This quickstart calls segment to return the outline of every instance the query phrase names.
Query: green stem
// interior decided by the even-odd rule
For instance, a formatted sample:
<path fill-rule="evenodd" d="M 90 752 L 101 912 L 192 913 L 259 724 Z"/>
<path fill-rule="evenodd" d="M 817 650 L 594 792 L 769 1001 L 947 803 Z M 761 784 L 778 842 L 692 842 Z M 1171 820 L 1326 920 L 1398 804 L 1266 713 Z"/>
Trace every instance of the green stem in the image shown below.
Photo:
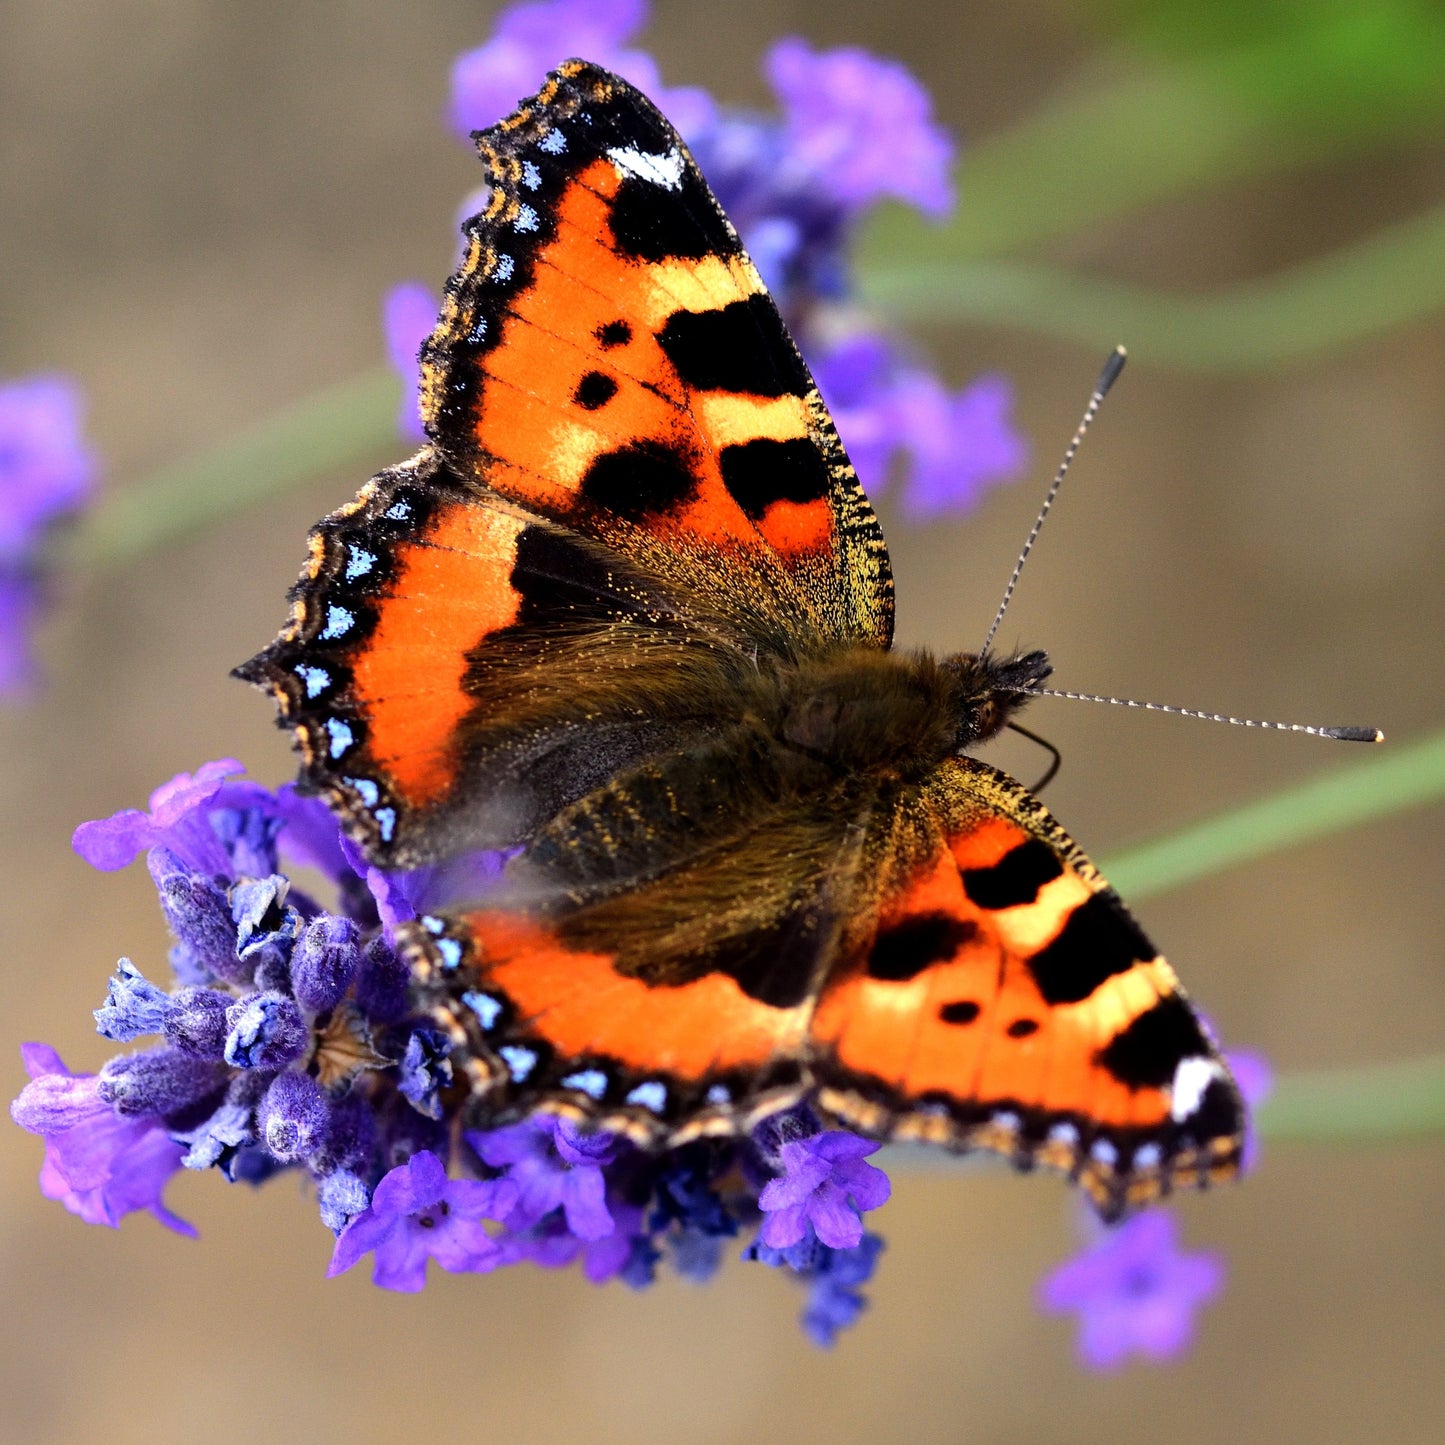
<path fill-rule="evenodd" d="M 1106 350 L 1121 340 L 1150 363 L 1204 370 L 1237 371 L 1295 361 L 1317 352 L 1346 345 L 1445 307 L 1445 210 L 1443 206 L 1379 232 L 1355 244 L 1273 276 L 1238 284 L 1209 295 L 1172 295 L 1041 265 L 1006 262 L 921 261 L 861 271 L 857 279 L 863 299 L 901 319 L 922 323 L 982 322 L 1017 327 Z"/>
<path fill-rule="evenodd" d="M 327 472 L 368 464 L 378 454 L 397 447 L 396 417 L 402 385 L 393 372 L 377 369 L 328 388 L 201 453 L 168 466 L 124 489 L 109 494 L 77 530 L 73 540 L 73 564 L 86 570 L 118 565 Z"/>
<path fill-rule="evenodd" d="M 1254 1111 L 1255 1123 L 1263 1135 L 1273 1140 L 1342 1143 L 1436 1135 L 1445 1132 L 1445 1053 L 1372 1066 L 1288 1073 L 1278 1077 L 1271 1097 Z"/>
<path fill-rule="evenodd" d="M 1137 846 L 1107 861 L 1103 871 L 1120 892 L 1132 899 L 1178 887 L 1286 847 L 1319 838 L 1356 824 L 1445 797 L 1445 731 L 1405 744 L 1388 746 L 1354 763 L 1343 763 L 1316 777 L 1267 798 L 1234 808 L 1163 838 Z"/>
<path fill-rule="evenodd" d="M 1369 149 L 1393 138 L 1430 129 L 1445 115 L 1445 87 L 1439 84 L 1438 57 L 1445 42 L 1445 16 L 1428 6 L 1396 5 L 1366 13 L 1324 12 L 1308 30 L 1139 72 L 1139 56 L 1122 50 L 1115 57 L 1125 78 L 1060 98 L 1007 133 L 983 139 L 965 152 L 958 212 L 945 226 L 932 225 L 899 206 L 872 218 L 858 255 L 862 274 L 905 258 L 969 261 L 1018 251 L 1213 184 L 1231 183 Z"/>

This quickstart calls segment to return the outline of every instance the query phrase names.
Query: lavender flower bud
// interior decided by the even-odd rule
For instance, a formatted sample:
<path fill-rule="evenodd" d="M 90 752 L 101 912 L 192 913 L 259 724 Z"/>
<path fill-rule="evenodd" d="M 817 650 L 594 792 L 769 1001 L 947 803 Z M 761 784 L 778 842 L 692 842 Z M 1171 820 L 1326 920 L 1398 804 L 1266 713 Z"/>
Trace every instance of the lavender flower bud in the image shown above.
<path fill-rule="evenodd" d="M 293 994 L 303 1009 L 314 1016 L 330 1012 L 344 997 L 362 961 L 358 930 L 352 921 L 344 917 L 322 914 L 306 926 L 293 951 L 291 961 L 291 981 Z"/>
<path fill-rule="evenodd" d="M 207 876 L 189 873 L 175 854 L 164 848 L 154 848 L 148 856 L 148 866 L 158 889 L 162 911 L 170 928 L 180 943 L 208 970 L 226 981 L 238 983 L 248 981 L 252 970 L 236 956 L 237 935 L 229 901 L 224 890 Z"/>
<path fill-rule="evenodd" d="M 164 1029 L 166 1040 L 179 1051 L 192 1057 L 219 1060 L 223 1057 L 226 1038 L 230 1028 L 227 1015 L 235 1000 L 230 994 L 204 987 L 188 987 L 177 991 L 172 998 Z"/>
<path fill-rule="evenodd" d="M 325 1138 L 329 1129 L 331 1109 L 325 1093 L 317 1083 L 306 1075 L 288 1070 L 278 1075 L 269 1088 L 260 1106 L 259 1119 L 262 1140 L 266 1148 L 276 1159 L 287 1162 L 305 1159 L 318 1148 Z"/>
<path fill-rule="evenodd" d="M 222 1065 L 188 1057 L 169 1047 L 163 1045 L 144 1051 L 111 1059 L 101 1069 L 98 1095 L 122 1117 L 149 1115 L 175 1115 L 196 1105 L 226 1084 L 226 1071 Z"/>
<path fill-rule="evenodd" d="M 162 1032 L 172 1005 L 168 994 L 146 980 L 128 958 L 120 958 L 111 981 L 105 1005 L 94 1011 L 98 1033 L 116 1042 L 127 1042 L 138 1037 Z"/>
<path fill-rule="evenodd" d="M 310 1029 L 295 1001 L 281 993 L 270 992 L 255 995 L 232 1005 L 227 1014 L 229 1029 L 224 1048 L 225 1061 L 236 1068 L 281 1069 L 301 1057 L 310 1043 Z"/>

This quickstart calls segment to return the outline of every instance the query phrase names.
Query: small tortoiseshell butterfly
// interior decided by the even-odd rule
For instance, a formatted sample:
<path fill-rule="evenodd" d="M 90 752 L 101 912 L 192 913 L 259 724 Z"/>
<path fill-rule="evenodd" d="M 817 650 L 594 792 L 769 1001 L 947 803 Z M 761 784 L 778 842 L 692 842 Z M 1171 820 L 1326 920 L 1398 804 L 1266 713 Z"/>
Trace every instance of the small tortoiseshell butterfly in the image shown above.
<path fill-rule="evenodd" d="M 419 994 L 454 1039 L 473 1121 L 491 1127 L 542 1108 L 592 1122 L 654 1148 L 741 1130 L 799 1098 L 860 1134 L 996 1151 L 1023 1168 L 1043 1163 L 1077 1178 L 1104 1216 L 1237 1172 L 1244 1114 L 1233 1080 L 1173 974 L 1090 861 L 1029 791 L 967 750 L 995 735 L 1050 669 L 1045 657 L 893 652 L 891 564 L 878 523 L 781 315 L 682 141 L 651 103 L 617 76 L 575 60 L 477 143 L 492 186 L 421 362 L 429 445 L 316 526 L 287 629 L 238 674 L 271 690 L 304 758 L 303 781 L 324 794 L 372 863 L 412 868 L 478 849 L 517 848 L 496 891 L 400 931 Z"/>

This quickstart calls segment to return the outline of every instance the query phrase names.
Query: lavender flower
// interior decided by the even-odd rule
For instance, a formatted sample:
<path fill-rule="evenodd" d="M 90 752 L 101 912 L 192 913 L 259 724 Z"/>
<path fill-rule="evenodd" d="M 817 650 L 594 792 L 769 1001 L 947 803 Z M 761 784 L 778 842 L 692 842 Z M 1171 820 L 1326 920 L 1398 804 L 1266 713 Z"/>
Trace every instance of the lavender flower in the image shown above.
<path fill-rule="evenodd" d="M 1114 1370 L 1133 1353 L 1161 1361 L 1178 1357 L 1191 1342 L 1197 1308 L 1220 1294 L 1224 1277 L 1223 1261 L 1215 1254 L 1187 1254 L 1177 1248 L 1177 1228 L 1172 1214 L 1156 1209 L 1132 1216 L 1045 1278 L 1040 1287 L 1040 1304 L 1049 1313 L 1075 1312 L 1079 1317 L 1078 1351 L 1082 1361 L 1094 1370 Z"/>
<path fill-rule="evenodd" d="M 839 1333 L 855 1323 L 868 1305 L 860 1287 L 872 1277 L 878 1258 L 885 1246 L 881 1237 L 865 1232 L 854 1247 L 822 1250 L 812 1272 L 808 1303 L 802 1317 L 802 1325 L 809 1336 L 820 1348 L 830 1348 L 836 1341 Z"/>
<path fill-rule="evenodd" d="M 399 284 L 385 295 L 383 307 L 383 325 L 389 362 L 403 381 L 402 398 L 398 415 L 398 432 L 405 438 L 419 444 L 426 439 L 420 411 L 420 387 L 419 356 L 421 348 L 437 323 L 440 306 L 438 297 L 422 283 L 411 281 Z"/>
<path fill-rule="evenodd" d="M 860 209 L 886 198 L 902 200 L 936 216 L 948 213 L 954 202 L 950 173 L 953 144 L 931 118 L 931 103 L 925 88 L 899 63 L 877 58 L 856 47 L 817 53 L 798 37 L 776 41 L 765 61 L 766 74 L 783 107 L 785 150 L 799 186 L 813 185 L 829 193 L 848 209 Z"/>
<path fill-rule="evenodd" d="M 615 1160 L 622 1145 L 606 1133 L 584 1133 L 568 1120 L 543 1114 L 511 1127 L 482 1133 L 468 1133 L 467 1140 L 487 1165 L 506 1170 L 505 1176 L 517 1185 L 517 1203 L 506 1222 L 511 1229 L 525 1229 L 559 1208 L 563 1212 L 569 1233 L 584 1241 L 598 1240 L 614 1233 L 615 1224 L 607 1206 L 604 1167 Z"/>
<path fill-rule="evenodd" d="M 88 1223 L 117 1227 L 123 1216 L 144 1209 L 174 1232 L 194 1237 L 194 1227 L 169 1211 L 160 1203 L 165 1186 L 181 1166 L 183 1148 L 172 1141 L 162 1120 L 154 1116 L 121 1117 L 100 1095 L 101 1079 L 95 1075 L 76 1075 L 67 1070 L 56 1051 L 47 1045 L 31 1043 L 22 1046 L 22 1059 L 32 1081 L 10 1106 L 16 1124 L 45 1138 L 45 1156 L 40 1177 L 42 1193 Z"/>
<path fill-rule="evenodd" d="M 512 1207 L 517 1187 L 506 1181 L 448 1180 L 443 1162 L 431 1151 L 419 1151 L 405 1164 L 390 1171 L 376 1187 L 368 1207 L 350 1220 L 337 1241 L 327 1277 L 349 1270 L 367 1253 L 375 1253 L 373 1280 L 379 1287 L 412 1293 L 424 1288 L 427 1259 L 432 1258 L 448 1272 L 484 1272 L 499 1263 L 502 1252 L 483 1227 L 483 1221 L 503 1218 Z"/>
<path fill-rule="evenodd" d="M 806 1104 L 764 1121 L 749 1139 L 698 1142 L 652 1155 L 614 1136 L 544 1113 L 500 1129 L 469 1133 L 459 1164 L 491 1177 L 448 1180 L 445 1163 L 456 1124 L 450 1038 L 416 1008 L 407 971 L 388 941 L 390 927 L 449 898 L 475 899 L 496 882 L 504 858 L 492 853 L 393 875 L 371 868 L 318 803 L 238 777 L 239 764 L 222 759 L 157 788 L 146 811 L 128 809 L 76 830 L 76 850 L 103 869 L 121 868 L 142 849 L 176 942 L 170 954 L 178 986 L 165 989 L 122 959 L 95 1021 L 116 1042 L 157 1041 L 110 1059 L 97 1076 L 72 1078 L 51 1050 L 29 1045 L 26 1055 L 34 1080 L 12 1107 L 17 1121 L 47 1138 L 42 1188 L 89 1221 L 111 1223 L 133 1209 L 148 1208 L 175 1230 L 190 1230 L 159 1204 L 164 1184 L 178 1169 L 217 1169 L 229 1179 L 259 1183 L 282 1169 L 304 1171 L 314 1183 L 321 1222 L 338 1235 L 333 1274 L 373 1251 L 382 1287 L 418 1290 L 431 1256 L 448 1269 L 478 1271 L 527 1262 L 551 1269 L 578 1264 L 588 1280 L 646 1287 L 666 1259 L 683 1276 L 704 1281 L 716 1270 L 724 1241 L 763 1221 L 750 1257 L 787 1268 L 809 1289 L 804 1328 L 823 1344 L 857 1317 L 880 1244 L 862 1231 L 859 1215 L 888 1197 L 887 1177 L 862 1160 L 878 1146 L 840 1131 L 824 1132 Z M 312 867 L 337 897 L 329 907 L 298 888 L 285 871 L 295 860 Z"/>
<path fill-rule="evenodd" d="M 44 601 L 44 548 L 57 523 L 79 511 L 91 498 L 98 461 L 82 437 L 82 398 L 77 384 L 65 376 L 40 375 L 0 384 L 0 697 L 19 698 L 32 691 L 38 676 L 30 645 L 30 633 Z"/>
<path fill-rule="evenodd" d="M 549 0 L 509 6 L 500 13 L 491 40 L 458 58 L 452 69 L 450 117 L 454 129 L 464 137 L 496 123 L 537 88 L 542 76 L 569 57 L 582 56 L 625 77 L 652 98 L 686 137 L 705 126 L 713 113 L 713 102 L 701 89 L 663 87 L 655 61 L 645 52 L 624 45 L 648 20 L 647 0 Z"/>
<path fill-rule="evenodd" d="M 860 332 L 820 354 L 815 364 L 815 377 L 865 488 L 875 495 L 885 488 L 894 459 L 901 456 L 908 460 L 903 496 L 904 515 L 918 523 L 972 508 L 990 486 L 1020 473 L 1028 463 L 1029 448 L 1010 420 L 1013 398 L 1011 383 L 999 375 L 983 376 L 955 394 L 881 334 Z"/>
<path fill-rule="evenodd" d="M 810 1232 L 831 1249 L 856 1248 L 863 1236 L 861 1213 L 880 1207 L 889 1198 L 890 1186 L 886 1174 L 863 1161 L 879 1148 L 878 1144 L 842 1131 L 832 1131 L 784 1143 L 779 1151 L 783 1175 L 763 1186 L 758 1202 L 765 1215 L 758 1238 L 770 1248 L 780 1250 L 801 1243 Z"/>

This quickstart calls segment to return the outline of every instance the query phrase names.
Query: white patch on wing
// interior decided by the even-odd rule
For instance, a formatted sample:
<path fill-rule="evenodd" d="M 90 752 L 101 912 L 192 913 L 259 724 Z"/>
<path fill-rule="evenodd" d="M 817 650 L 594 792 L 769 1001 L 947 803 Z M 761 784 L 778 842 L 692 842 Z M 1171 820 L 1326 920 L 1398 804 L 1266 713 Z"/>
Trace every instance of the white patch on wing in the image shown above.
<path fill-rule="evenodd" d="M 1223 1070 L 1217 1061 L 1204 1056 L 1190 1056 L 1181 1060 L 1176 1068 L 1171 1088 L 1171 1117 L 1176 1122 L 1182 1122 L 1196 1112 L 1210 1083 L 1217 1078 L 1223 1078 Z"/>
<path fill-rule="evenodd" d="M 678 190 L 681 185 L 684 163 L 680 151 L 675 148 L 660 154 L 648 153 L 629 147 L 608 149 L 607 155 L 621 171 L 670 190 Z"/>

